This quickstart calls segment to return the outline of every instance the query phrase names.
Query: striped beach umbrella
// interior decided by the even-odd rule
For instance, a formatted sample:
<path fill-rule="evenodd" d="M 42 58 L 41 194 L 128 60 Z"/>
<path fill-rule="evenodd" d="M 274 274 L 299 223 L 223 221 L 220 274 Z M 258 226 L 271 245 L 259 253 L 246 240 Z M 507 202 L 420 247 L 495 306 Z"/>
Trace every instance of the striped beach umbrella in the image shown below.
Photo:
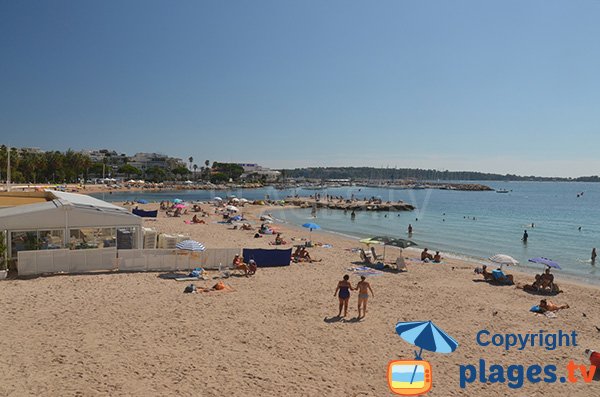
<path fill-rule="evenodd" d="M 198 251 L 204 251 L 206 247 L 202 244 L 194 240 L 185 240 L 176 244 L 176 248 L 178 249 L 197 252 Z"/>
<path fill-rule="evenodd" d="M 512 257 L 508 255 L 502 254 L 498 254 L 489 258 L 490 261 L 494 263 L 498 264 L 502 267 L 504 265 L 518 265 L 519 263 L 517 260 Z"/>
<path fill-rule="evenodd" d="M 421 355 L 423 349 L 434 352 L 441 353 L 452 353 L 458 346 L 458 342 L 448 335 L 431 321 L 419 321 L 417 322 L 398 322 L 396 325 L 396 331 L 402 339 L 420 348 L 419 354 L 415 352 L 415 360 L 422 360 Z M 412 384 L 418 366 L 415 366 L 410 383 Z"/>
<path fill-rule="evenodd" d="M 406 341 L 420 348 L 430 351 L 440 353 L 451 353 L 457 348 L 458 344 L 455 340 L 438 327 L 431 321 L 422 321 L 418 322 L 399 322 L 396 326 L 396 332 Z M 418 356 L 420 360 L 420 352 Z"/>

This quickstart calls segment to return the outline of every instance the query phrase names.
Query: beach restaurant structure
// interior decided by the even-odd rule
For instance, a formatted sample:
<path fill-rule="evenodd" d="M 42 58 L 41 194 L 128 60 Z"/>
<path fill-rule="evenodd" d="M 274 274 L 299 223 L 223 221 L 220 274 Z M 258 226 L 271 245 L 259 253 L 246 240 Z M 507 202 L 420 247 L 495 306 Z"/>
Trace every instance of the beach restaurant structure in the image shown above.
<path fill-rule="evenodd" d="M 0 230 L 5 232 L 7 250 L 5 257 L 16 259 L 19 251 L 58 249 L 78 249 L 115 247 L 119 249 L 129 249 L 142 248 L 142 228 L 143 219 L 131 213 L 126 209 L 86 195 L 48 190 L 36 192 L 0 192 Z"/>

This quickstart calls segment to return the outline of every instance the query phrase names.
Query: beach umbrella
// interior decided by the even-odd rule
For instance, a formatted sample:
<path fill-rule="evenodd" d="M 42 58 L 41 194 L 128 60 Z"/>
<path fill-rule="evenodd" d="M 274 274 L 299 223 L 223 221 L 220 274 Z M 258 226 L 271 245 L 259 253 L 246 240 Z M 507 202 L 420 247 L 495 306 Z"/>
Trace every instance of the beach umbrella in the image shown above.
<path fill-rule="evenodd" d="M 420 348 L 419 354 L 415 350 L 415 360 L 422 360 L 421 355 L 423 349 L 438 353 L 452 353 L 458 346 L 458 342 L 451 337 L 438 327 L 431 321 L 420 321 L 416 322 L 398 322 L 396 325 L 396 331 L 400 337 L 409 343 Z M 412 384 L 418 366 L 415 366 L 410 383 Z"/>
<path fill-rule="evenodd" d="M 504 265 L 518 265 L 519 263 L 518 261 L 510 256 L 502 254 L 498 254 L 489 258 L 490 261 L 497 264 L 500 264 L 501 268 Z"/>
<path fill-rule="evenodd" d="M 534 263 L 543 264 L 551 268 L 561 269 L 561 268 L 558 263 L 550 259 L 542 257 L 535 257 L 537 258 L 532 258 L 527 261 Z"/>
<path fill-rule="evenodd" d="M 200 251 L 204 251 L 205 249 L 204 245 L 194 240 L 185 240 L 176 244 L 176 248 L 181 250 L 194 251 L 192 252 Z"/>
<path fill-rule="evenodd" d="M 178 198 L 175 198 L 173 201 L 173 203 L 178 204 L 183 202 L 183 200 Z"/>
<path fill-rule="evenodd" d="M 139 199 L 135 201 L 138 203 L 141 204 L 148 204 L 148 201 L 144 199 Z"/>
<path fill-rule="evenodd" d="M 232 202 L 239 202 L 240 200 L 239 199 L 234 197 L 234 198 L 231 199 Z"/>
<path fill-rule="evenodd" d="M 410 240 L 398 238 L 399 239 L 393 239 L 387 242 L 385 242 L 385 246 L 392 246 L 400 248 L 407 248 L 413 246 L 417 246 L 418 244 Z"/>
<path fill-rule="evenodd" d="M 242 220 L 242 216 L 241 215 L 237 215 L 229 219 L 232 221 L 238 221 Z"/>
<path fill-rule="evenodd" d="M 181 203 L 180 204 L 176 204 L 175 207 L 175 208 L 180 209 L 182 209 L 186 207 L 186 205 Z"/>
<path fill-rule="evenodd" d="M 321 229 L 321 228 L 318 224 L 312 223 L 306 223 L 302 225 L 302 226 L 306 228 L 309 228 L 312 233 L 313 228 L 315 230 Z"/>
<path fill-rule="evenodd" d="M 309 228 L 309 233 L 312 234 L 312 230 L 315 229 L 313 230 L 321 229 L 321 228 L 318 224 L 312 223 L 306 223 L 302 225 L 302 226 L 306 228 Z"/>
<path fill-rule="evenodd" d="M 217 196 L 213 198 L 213 200 L 217 201 L 221 201 L 224 200 L 220 197 Z"/>
<path fill-rule="evenodd" d="M 228 211 L 237 212 L 240 210 L 236 207 L 232 205 L 228 205 L 226 208 Z"/>
<path fill-rule="evenodd" d="M 238 201 L 241 201 L 239 202 L 246 203 L 250 201 L 244 198 L 243 198 Z"/>

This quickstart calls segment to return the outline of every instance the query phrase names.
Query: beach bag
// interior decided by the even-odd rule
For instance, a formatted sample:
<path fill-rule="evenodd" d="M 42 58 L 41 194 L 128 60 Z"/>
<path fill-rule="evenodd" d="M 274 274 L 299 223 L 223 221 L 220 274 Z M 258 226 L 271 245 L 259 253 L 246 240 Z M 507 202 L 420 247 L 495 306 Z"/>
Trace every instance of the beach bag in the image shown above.
<path fill-rule="evenodd" d="M 186 286 L 184 290 L 184 293 L 192 293 L 196 291 L 196 286 L 193 284 L 189 284 L 191 285 Z"/>

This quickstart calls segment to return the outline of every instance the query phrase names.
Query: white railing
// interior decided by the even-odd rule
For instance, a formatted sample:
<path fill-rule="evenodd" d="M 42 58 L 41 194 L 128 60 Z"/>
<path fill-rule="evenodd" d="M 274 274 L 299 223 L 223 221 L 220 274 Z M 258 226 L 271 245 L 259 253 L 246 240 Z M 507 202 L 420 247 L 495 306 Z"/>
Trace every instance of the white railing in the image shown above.
<path fill-rule="evenodd" d="M 241 253 L 239 249 L 208 249 L 202 252 L 191 252 L 169 249 L 146 249 L 118 250 L 114 248 L 74 250 L 63 249 L 53 250 L 19 251 L 17 267 L 19 276 L 31 276 L 44 274 L 69 273 L 84 273 L 102 271 L 124 271 L 128 272 L 137 271 L 141 272 L 150 271 L 187 271 L 196 267 L 208 269 L 230 268 L 234 256 Z"/>
<path fill-rule="evenodd" d="M 111 248 L 76 250 L 63 249 L 51 250 L 23 251 L 18 251 L 18 262 L 17 264 L 19 276 L 27 276 L 43 274 L 64 273 L 82 273 L 98 271 L 111 271 L 117 269 L 117 249 L 113 247 Z"/>

